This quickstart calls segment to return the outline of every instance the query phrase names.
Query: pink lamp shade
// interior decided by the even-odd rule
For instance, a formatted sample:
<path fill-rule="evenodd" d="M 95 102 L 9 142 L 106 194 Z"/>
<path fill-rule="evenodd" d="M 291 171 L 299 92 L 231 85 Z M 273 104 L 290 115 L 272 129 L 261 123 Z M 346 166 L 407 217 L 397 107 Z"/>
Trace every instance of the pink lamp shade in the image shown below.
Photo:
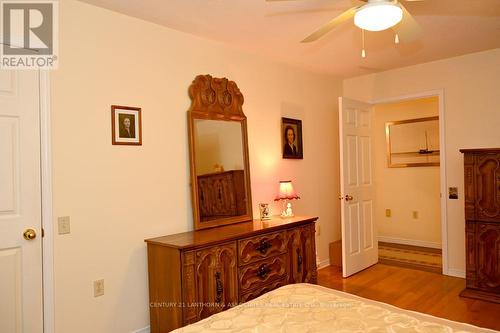
<path fill-rule="evenodd" d="M 274 200 L 277 201 L 281 200 L 285 200 L 300 199 L 300 198 L 297 193 L 294 189 L 291 181 L 280 181 L 279 193 L 278 194 Z"/>

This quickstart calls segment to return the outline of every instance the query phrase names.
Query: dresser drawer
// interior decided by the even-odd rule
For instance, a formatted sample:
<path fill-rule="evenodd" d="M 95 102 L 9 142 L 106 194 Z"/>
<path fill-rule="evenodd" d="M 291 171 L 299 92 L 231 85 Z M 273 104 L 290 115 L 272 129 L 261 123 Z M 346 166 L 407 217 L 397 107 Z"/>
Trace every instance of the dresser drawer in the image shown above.
<path fill-rule="evenodd" d="M 239 251 L 239 265 L 241 266 L 280 254 L 285 253 L 287 249 L 286 234 L 285 232 L 276 232 L 260 236 L 248 238 L 240 240 L 238 245 Z"/>
<path fill-rule="evenodd" d="M 152 305 L 149 310 L 150 314 L 151 333 L 161 333 L 170 331 L 202 319 L 235 304 L 246 302 L 279 287 L 295 282 L 315 282 L 316 275 L 314 225 L 315 217 L 284 219 L 277 217 L 267 224 L 260 221 L 251 221 L 214 228 L 158 237 L 146 240 L 148 247 L 148 264 L 149 298 Z M 162 306 L 164 303 L 178 306 Z"/>
<path fill-rule="evenodd" d="M 254 290 L 241 295 L 240 298 L 240 303 L 246 302 L 258 297 L 268 292 L 288 284 L 288 279 L 284 278 L 272 282 Z"/>
<path fill-rule="evenodd" d="M 288 261 L 286 255 L 280 255 L 244 266 L 239 269 L 240 292 L 243 294 L 249 291 L 263 287 L 278 279 L 288 279 Z"/>

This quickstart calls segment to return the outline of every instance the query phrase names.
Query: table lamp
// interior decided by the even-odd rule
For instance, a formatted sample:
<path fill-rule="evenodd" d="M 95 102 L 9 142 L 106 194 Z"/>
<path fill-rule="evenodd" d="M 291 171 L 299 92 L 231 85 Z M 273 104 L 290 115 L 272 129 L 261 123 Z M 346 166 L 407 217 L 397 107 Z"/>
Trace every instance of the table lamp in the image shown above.
<path fill-rule="evenodd" d="M 294 216 L 291 203 L 287 200 L 300 199 L 300 198 L 294 189 L 291 181 L 280 181 L 279 192 L 274 201 L 283 201 L 283 209 L 281 215 L 282 218 L 292 217 Z"/>

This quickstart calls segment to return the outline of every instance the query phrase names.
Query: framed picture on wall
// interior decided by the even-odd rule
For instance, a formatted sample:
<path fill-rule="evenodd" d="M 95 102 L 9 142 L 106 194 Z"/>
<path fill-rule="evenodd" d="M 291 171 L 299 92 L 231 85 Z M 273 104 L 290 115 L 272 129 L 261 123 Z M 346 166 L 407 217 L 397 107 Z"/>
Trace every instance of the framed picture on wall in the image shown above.
<path fill-rule="evenodd" d="M 113 105 L 111 106 L 112 122 L 112 145 L 142 145 L 142 129 L 141 108 L 124 106 Z"/>
<path fill-rule="evenodd" d="M 285 118 L 283 116 L 281 125 L 282 145 L 282 157 L 285 159 L 303 159 L 303 152 L 302 129 L 302 121 L 297 119 Z"/>

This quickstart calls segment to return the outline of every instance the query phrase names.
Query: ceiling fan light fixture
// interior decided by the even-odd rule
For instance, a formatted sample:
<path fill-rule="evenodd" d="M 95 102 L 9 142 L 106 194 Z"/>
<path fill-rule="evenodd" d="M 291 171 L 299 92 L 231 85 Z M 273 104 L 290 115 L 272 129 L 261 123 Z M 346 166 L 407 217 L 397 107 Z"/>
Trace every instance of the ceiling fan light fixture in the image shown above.
<path fill-rule="evenodd" d="M 354 21 L 355 25 L 362 29 L 370 31 L 381 31 L 392 27 L 400 22 L 403 17 L 403 12 L 400 6 L 393 2 L 381 1 L 375 1 L 367 4 L 359 9 L 354 16 Z"/>

